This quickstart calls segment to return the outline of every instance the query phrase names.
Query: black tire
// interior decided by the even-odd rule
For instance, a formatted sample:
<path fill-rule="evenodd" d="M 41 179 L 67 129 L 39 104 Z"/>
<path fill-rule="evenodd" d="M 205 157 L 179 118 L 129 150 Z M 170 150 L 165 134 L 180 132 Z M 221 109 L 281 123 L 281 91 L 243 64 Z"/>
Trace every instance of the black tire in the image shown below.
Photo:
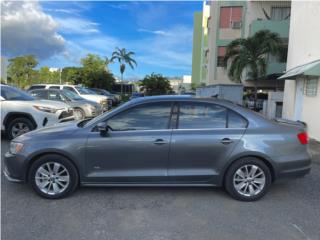
<path fill-rule="evenodd" d="M 35 127 L 31 120 L 27 119 L 29 118 L 22 117 L 18 117 L 11 120 L 10 121 L 7 125 L 6 129 L 6 133 L 9 140 L 11 140 L 16 137 L 13 132 L 13 127 L 18 124 L 20 123 L 26 125 L 28 127 L 29 131 L 31 131 L 36 128 Z"/>
<path fill-rule="evenodd" d="M 85 119 L 86 116 L 84 110 L 83 110 L 80 108 L 76 108 L 75 107 L 74 112 L 77 111 L 81 114 L 81 118 L 80 119 L 76 119 L 79 120 Z"/>
<path fill-rule="evenodd" d="M 63 198 L 70 194 L 76 189 L 78 185 L 79 179 L 78 173 L 76 168 L 72 162 L 63 156 L 55 154 L 50 154 L 46 155 L 43 155 L 32 164 L 29 171 L 29 180 L 35 192 L 39 195 L 45 198 L 52 199 L 56 199 Z M 65 189 L 61 192 L 54 195 L 51 195 L 42 191 L 41 190 L 38 186 L 35 179 L 37 170 L 46 163 L 58 163 L 62 165 L 62 166 L 66 168 L 69 174 L 69 183 Z"/>
<path fill-rule="evenodd" d="M 233 199 L 244 201 L 255 201 L 263 197 L 267 192 L 270 186 L 272 181 L 272 177 L 270 171 L 270 170 L 267 165 L 263 162 L 263 160 L 252 157 L 248 157 L 248 158 L 239 159 L 230 166 L 225 176 L 225 180 L 224 185 L 226 190 Z M 254 165 L 258 167 L 264 173 L 265 179 L 265 183 L 262 189 L 256 195 L 250 196 L 246 196 L 238 192 L 234 185 L 234 178 L 236 171 L 245 166 L 246 165 Z"/>

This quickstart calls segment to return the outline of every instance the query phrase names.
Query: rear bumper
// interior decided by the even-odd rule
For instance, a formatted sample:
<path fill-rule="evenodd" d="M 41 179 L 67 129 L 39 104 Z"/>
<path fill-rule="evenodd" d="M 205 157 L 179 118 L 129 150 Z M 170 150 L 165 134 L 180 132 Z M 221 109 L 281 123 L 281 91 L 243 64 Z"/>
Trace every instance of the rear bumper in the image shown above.
<path fill-rule="evenodd" d="M 308 153 L 304 158 L 296 159 L 292 159 L 292 160 L 280 163 L 277 167 L 278 171 L 277 170 L 276 178 L 282 179 L 283 178 L 295 178 L 302 177 L 309 173 L 311 169 L 311 158 Z"/>
<path fill-rule="evenodd" d="M 292 169 L 284 171 L 283 170 L 280 174 L 279 172 L 278 178 L 282 179 L 283 178 L 297 178 L 305 176 L 306 174 L 310 173 L 311 170 L 311 166 L 307 166 L 302 168 L 296 169 Z"/>

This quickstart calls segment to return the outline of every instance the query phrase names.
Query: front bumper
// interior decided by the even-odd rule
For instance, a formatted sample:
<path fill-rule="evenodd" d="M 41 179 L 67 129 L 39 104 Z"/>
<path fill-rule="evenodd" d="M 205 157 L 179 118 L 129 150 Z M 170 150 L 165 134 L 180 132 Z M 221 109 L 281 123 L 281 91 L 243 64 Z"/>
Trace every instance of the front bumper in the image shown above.
<path fill-rule="evenodd" d="M 12 182 L 19 182 L 21 183 L 26 182 L 26 174 L 25 157 L 22 155 L 14 155 L 8 152 L 4 154 L 4 174 L 7 179 Z"/>
<path fill-rule="evenodd" d="M 8 171 L 6 167 L 3 172 L 4 175 L 9 182 L 20 183 L 24 182 L 23 181 L 19 179 L 11 177 L 9 172 Z"/>

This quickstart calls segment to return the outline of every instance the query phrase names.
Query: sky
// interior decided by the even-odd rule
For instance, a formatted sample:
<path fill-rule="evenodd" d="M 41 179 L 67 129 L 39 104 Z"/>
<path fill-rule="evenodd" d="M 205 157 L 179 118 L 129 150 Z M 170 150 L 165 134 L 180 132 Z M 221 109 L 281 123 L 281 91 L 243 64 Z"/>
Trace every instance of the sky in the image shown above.
<path fill-rule="evenodd" d="M 80 59 L 89 53 L 98 54 L 101 58 L 110 57 L 116 47 L 123 48 L 135 52 L 135 58 L 138 64 L 137 68 L 132 71 L 128 66 L 125 73 L 125 79 L 138 79 L 153 72 L 162 74 L 169 77 L 187 75 L 191 75 L 192 52 L 193 16 L 195 11 L 202 11 L 202 1 L 154 2 L 131 1 L 127 2 L 87 2 L 65 1 L 53 2 L 49 1 L 15 2 L 5 2 L 1 1 L 1 54 L 7 57 L 12 57 L 27 54 L 35 54 L 39 60 L 39 66 L 59 67 L 80 66 Z M 115 76 L 119 76 L 119 67 L 116 62 L 108 66 Z"/>

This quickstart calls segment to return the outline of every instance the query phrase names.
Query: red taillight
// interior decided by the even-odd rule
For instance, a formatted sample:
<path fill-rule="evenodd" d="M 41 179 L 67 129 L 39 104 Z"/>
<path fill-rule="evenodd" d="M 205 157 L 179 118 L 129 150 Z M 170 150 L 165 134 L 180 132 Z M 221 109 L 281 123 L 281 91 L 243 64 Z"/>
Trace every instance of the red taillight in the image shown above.
<path fill-rule="evenodd" d="M 308 139 L 308 134 L 305 132 L 301 132 L 303 133 L 299 133 L 297 136 L 301 144 L 306 145 L 304 144 L 308 144 L 309 138 Z"/>

